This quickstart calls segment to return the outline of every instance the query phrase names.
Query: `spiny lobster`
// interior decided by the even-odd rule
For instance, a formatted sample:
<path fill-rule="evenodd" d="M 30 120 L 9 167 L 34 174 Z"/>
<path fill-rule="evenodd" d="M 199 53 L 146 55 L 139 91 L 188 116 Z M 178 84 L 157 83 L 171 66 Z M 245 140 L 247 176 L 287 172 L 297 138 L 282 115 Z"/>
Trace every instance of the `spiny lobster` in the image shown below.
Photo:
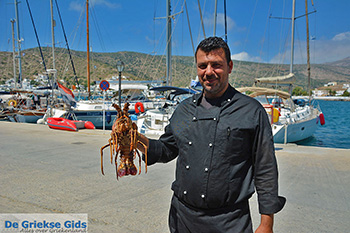
<path fill-rule="evenodd" d="M 119 105 L 115 104 L 113 106 L 118 112 L 117 118 L 114 123 L 112 127 L 111 138 L 109 139 L 109 143 L 100 148 L 101 154 L 101 171 L 104 176 L 103 165 L 103 150 L 110 146 L 111 164 L 113 163 L 113 153 L 114 155 L 114 160 L 116 168 L 116 173 L 117 179 L 124 176 L 129 175 L 137 175 L 137 169 L 133 161 L 137 153 L 139 160 L 139 175 L 141 172 L 141 157 L 139 152 L 137 149 L 137 144 L 140 143 L 145 149 L 145 173 L 147 173 L 147 146 L 139 140 L 139 134 L 137 130 L 137 125 L 133 123 L 129 116 L 128 112 L 129 108 L 129 103 L 125 103 L 122 111 Z M 119 153 L 120 155 L 120 164 L 118 168 L 117 159 Z"/>

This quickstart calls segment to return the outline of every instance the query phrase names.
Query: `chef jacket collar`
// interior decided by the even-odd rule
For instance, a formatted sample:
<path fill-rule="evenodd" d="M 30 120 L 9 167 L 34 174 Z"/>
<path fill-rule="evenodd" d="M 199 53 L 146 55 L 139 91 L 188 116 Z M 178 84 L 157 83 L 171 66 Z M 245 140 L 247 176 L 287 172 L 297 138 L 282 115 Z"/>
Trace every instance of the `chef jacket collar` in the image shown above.
<path fill-rule="evenodd" d="M 233 100 L 236 93 L 238 93 L 238 91 L 229 84 L 228 88 L 227 89 L 223 95 L 225 100 L 221 103 L 221 107 L 229 103 Z M 203 91 L 199 94 L 193 95 L 192 98 L 193 103 L 197 106 L 199 106 L 202 100 L 203 96 Z"/>

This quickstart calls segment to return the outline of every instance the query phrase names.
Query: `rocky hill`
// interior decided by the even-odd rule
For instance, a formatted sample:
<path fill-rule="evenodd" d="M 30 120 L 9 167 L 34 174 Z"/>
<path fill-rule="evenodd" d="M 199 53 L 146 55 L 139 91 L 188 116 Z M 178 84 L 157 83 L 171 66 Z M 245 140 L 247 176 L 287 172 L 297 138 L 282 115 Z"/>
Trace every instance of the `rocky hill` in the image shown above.
<path fill-rule="evenodd" d="M 166 67 L 165 56 L 151 55 L 134 52 L 118 52 L 116 53 L 90 53 L 91 62 L 90 67 L 91 73 L 90 77 L 92 82 L 96 80 L 110 79 L 113 76 L 118 76 L 118 72 L 116 68 L 116 62 L 120 59 L 125 63 L 124 76 L 128 76 L 132 80 L 161 80 L 165 81 Z M 234 70 L 230 76 L 230 83 L 237 87 L 252 85 L 256 77 L 287 74 L 289 69 L 289 65 L 283 65 L 238 61 L 234 61 Z M 343 60 L 331 63 L 321 64 L 314 64 L 311 68 L 311 75 L 312 79 L 311 84 L 312 88 L 323 86 L 323 84 L 333 81 L 340 83 L 350 83 L 350 57 Z M 191 80 L 195 78 L 196 74 L 193 57 L 179 56 L 173 56 L 172 61 L 173 65 L 172 70 L 172 85 L 182 87 L 188 86 Z M 22 73 L 23 78 L 32 79 L 45 71 L 39 50 L 38 48 L 28 49 L 23 51 L 22 64 Z M 69 55 L 67 50 L 62 48 L 56 48 L 55 53 L 55 62 L 59 79 L 63 79 L 67 82 L 74 83 L 74 75 Z M 87 70 L 86 53 L 78 51 L 71 51 L 73 62 L 79 82 L 86 85 Z M 13 78 L 13 61 L 11 52 L 0 52 L 0 83 L 4 83 L 8 79 Z M 307 83 L 307 74 L 306 65 L 295 65 L 294 70 L 297 80 L 296 85 L 306 89 Z M 51 48 L 42 48 L 47 70 L 53 67 L 52 63 Z"/>

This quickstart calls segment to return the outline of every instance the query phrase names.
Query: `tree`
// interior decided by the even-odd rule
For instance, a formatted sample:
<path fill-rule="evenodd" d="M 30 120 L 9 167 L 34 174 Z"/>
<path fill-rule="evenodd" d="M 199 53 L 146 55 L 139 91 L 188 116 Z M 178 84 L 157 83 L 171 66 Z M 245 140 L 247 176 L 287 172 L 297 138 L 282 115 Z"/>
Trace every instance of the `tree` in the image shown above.
<path fill-rule="evenodd" d="M 292 92 L 292 95 L 295 96 L 303 96 L 301 95 L 305 96 L 308 95 L 306 90 L 305 92 L 302 87 L 297 86 L 297 87 L 294 88 Z"/>
<path fill-rule="evenodd" d="M 346 89 L 342 95 L 343 96 L 349 97 L 350 95 L 350 94 Z"/>
<path fill-rule="evenodd" d="M 331 89 L 328 89 L 329 93 L 329 96 L 335 96 L 336 95 L 336 91 Z"/>

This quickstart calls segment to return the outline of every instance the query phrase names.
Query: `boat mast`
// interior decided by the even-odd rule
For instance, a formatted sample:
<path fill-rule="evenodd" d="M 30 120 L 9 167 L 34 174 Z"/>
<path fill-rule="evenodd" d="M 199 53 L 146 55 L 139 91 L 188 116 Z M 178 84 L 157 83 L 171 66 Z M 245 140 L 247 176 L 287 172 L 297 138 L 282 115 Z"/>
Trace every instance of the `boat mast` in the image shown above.
<path fill-rule="evenodd" d="M 310 102 L 310 98 L 311 94 L 310 92 L 311 86 L 311 74 L 310 59 L 309 42 L 309 31 L 308 14 L 308 7 L 307 0 L 305 0 L 305 4 L 306 20 L 306 31 L 307 49 L 307 67 L 308 81 L 308 85 L 307 89 L 309 96 L 309 100 Z"/>
<path fill-rule="evenodd" d="M 291 54 L 290 69 L 290 73 L 293 73 L 293 69 L 294 55 L 294 39 L 295 23 L 295 0 L 293 0 L 293 4 L 292 17 L 292 25 L 291 42 Z"/>
<path fill-rule="evenodd" d="M 167 17 L 166 15 L 167 25 L 166 32 L 167 38 L 166 51 L 167 49 L 166 56 L 166 65 L 167 69 L 166 74 L 166 85 L 171 85 L 172 80 L 171 67 L 171 27 L 171 5 L 170 1 L 172 0 L 167 0 L 166 7 L 166 11 Z"/>
<path fill-rule="evenodd" d="M 53 69 L 55 69 L 55 40 L 54 31 L 55 23 L 53 15 L 53 4 L 52 0 L 50 0 L 50 4 L 51 18 L 51 28 L 52 44 L 52 53 L 53 65 Z"/>
<path fill-rule="evenodd" d="M 224 0 L 224 15 L 225 19 L 224 17 L 225 25 L 225 42 L 228 43 L 227 36 L 227 21 L 226 6 L 226 0 Z"/>
<path fill-rule="evenodd" d="M 86 0 L 86 16 L 87 34 L 87 81 L 88 95 L 89 100 L 90 98 L 90 60 L 89 37 L 89 0 Z"/>
<path fill-rule="evenodd" d="M 19 23 L 18 6 L 18 1 L 16 0 L 14 0 L 15 5 L 16 23 L 17 34 L 18 52 L 18 57 L 17 55 L 18 60 L 19 72 L 18 78 L 18 82 L 21 88 L 22 82 L 22 76 L 21 59 L 21 43 L 22 41 L 20 37 Z M 17 80 L 15 80 L 16 82 L 15 86 L 17 87 Z"/>
<path fill-rule="evenodd" d="M 15 42 L 14 27 L 15 20 L 13 19 L 10 21 L 12 26 L 11 29 L 12 27 L 12 36 L 13 52 L 13 72 L 14 80 L 16 80 L 16 63 L 15 59 L 16 61 L 15 46 Z"/>
<path fill-rule="evenodd" d="M 216 28 L 217 14 L 217 0 L 215 0 L 214 15 L 214 25 L 213 36 L 217 35 L 216 34 Z"/>

